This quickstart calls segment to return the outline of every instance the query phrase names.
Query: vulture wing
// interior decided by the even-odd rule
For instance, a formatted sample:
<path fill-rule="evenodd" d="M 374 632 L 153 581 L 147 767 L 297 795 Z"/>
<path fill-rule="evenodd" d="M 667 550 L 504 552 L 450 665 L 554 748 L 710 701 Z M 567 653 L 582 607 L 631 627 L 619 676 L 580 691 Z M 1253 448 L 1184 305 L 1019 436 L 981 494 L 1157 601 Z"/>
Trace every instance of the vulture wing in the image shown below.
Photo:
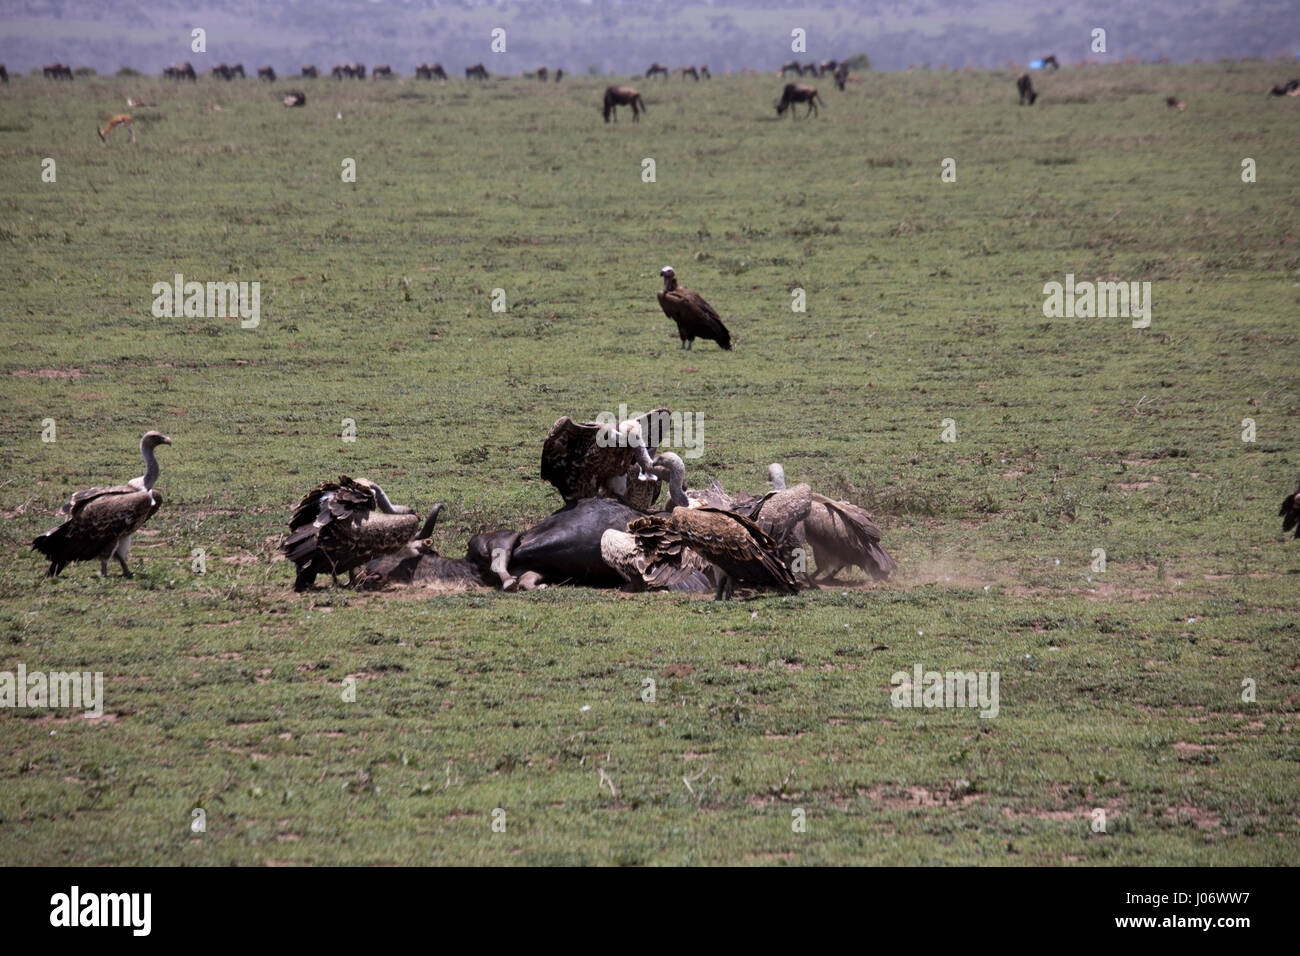
<path fill-rule="evenodd" d="M 813 495 L 813 501 L 824 508 L 830 529 L 818 527 L 824 536 L 827 532 L 854 552 L 850 562 L 862 566 L 874 579 L 883 580 L 894 570 L 895 564 L 892 558 L 880 545 L 881 531 L 865 510 L 849 502 L 831 500 L 821 495 Z M 818 522 L 818 516 L 814 514 L 809 517 Z"/>
<path fill-rule="evenodd" d="M 609 426 L 596 422 L 576 423 L 566 416 L 556 422 L 544 442 L 541 463 L 541 477 L 557 489 L 566 503 L 599 495 L 605 481 L 627 477 L 622 497 L 635 507 L 646 508 L 656 500 L 660 492 L 658 479 L 647 481 L 640 479 L 635 450 L 632 446 L 614 441 Z M 670 414 L 667 409 L 658 409 L 637 418 L 650 457 L 655 456 L 657 443 L 670 434 Z"/>
<path fill-rule="evenodd" d="M 161 505 L 162 497 L 159 492 L 141 491 L 129 486 L 120 486 L 113 488 L 93 489 L 97 494 L 79 493 L 86 496 L 78 501 L 74 495 L 75 508 L 65 522 L 35 540 L 32 546 L 60 567 L 74 561 L 88 560 L 106 555 L 119 539 L 138 530 Z"/>
<path fill-rule="evenodd" d="M 691 290 L 680 287 L 671 291 L 662 290 L 658 292 L 659 301 L 664 312 L 678 324 L 679 332 L 684 332 L 687 338 L 703 338 L 715 341 L 724 349 L 731 349 L 729 332 L 716 311 L 701 297 Z"/>
<path fill-rule="evenodd" d="M 1300 489 L 1288 496 L 1283 500 L 1279 515 L 1284 518 L 1283 533 L 1295 529 L 1295 537 L 1300 539 Z"/>

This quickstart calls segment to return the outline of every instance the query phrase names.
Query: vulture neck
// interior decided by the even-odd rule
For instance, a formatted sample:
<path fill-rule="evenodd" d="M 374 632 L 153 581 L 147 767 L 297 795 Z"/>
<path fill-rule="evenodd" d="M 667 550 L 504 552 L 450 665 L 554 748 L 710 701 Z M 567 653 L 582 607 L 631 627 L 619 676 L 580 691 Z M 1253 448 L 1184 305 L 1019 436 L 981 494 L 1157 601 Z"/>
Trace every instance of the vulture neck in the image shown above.
<path fill-rule="evenodd" d="M 786 490 L 786 480 L 784 471 L 782 466 L 778 464 L 773 464 L 769 466 L 769 478 L 775 491 L 782 491 Z"/>
<path fill-rule="evenodd" d="M 141 452 L 145 465 L 145 472 L 141 480 L 145 490 L 151 490 L 159 475 L 159 468 L 153 447 L 141 442 Z"/>
<path fill-rule="evenodd" d="M 675 276 L 666 276 L 664 280 L 665 282 L 665 291 L 670 292 L 676 290 L 678 287 L 678 283 L 677 278 Z"/>

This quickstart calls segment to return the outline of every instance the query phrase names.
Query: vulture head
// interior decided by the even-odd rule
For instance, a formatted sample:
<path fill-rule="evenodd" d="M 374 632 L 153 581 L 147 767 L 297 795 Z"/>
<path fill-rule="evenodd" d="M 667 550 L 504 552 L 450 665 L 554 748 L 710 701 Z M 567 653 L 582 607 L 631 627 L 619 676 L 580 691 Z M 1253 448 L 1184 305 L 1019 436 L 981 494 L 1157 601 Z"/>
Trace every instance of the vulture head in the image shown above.
<path fill-rule="evenodd" d="M 151 450 L 162 444 L 172 444 L 171 439 L 163 433 L 151 430 L 143 435 L 141 448 Z"/>
<path fill-rule="evenodd" d="M 677 288 L 677 282 L 674 269 L 670 266 L 666 266 L 661 269 L 660 274 L 664 279 L 666 291 L 671 291 Z"/>
<path fill-rule="evenodd" d="M 644 434 L 639 422 L 633 419 L 629 419 L 619 423 L 619 431 L 621 438 L 621 444 L 634 449 L 640 471 L 638 478 L 642 480 L 653 480 L 653 463 L 647 450 Z"/>
<path fill-rule="evenodd" d="M 689 500 L 685 491 L 685 468 L 683 460 L 677 454 L 670 452 L 661 452 L 654 460 L 652 466 L 652 473 L 668 484 L 671 504 L 676 507 L 684 507 L 689 506 Z"/>
<path fill-rule="evenodd" d="M 774 490 L 779 491 L 786 490 L 786 480 L 784 470 L 782 465 L 778 463 L 770 463 L 768 470 L 768 476 Z"/>

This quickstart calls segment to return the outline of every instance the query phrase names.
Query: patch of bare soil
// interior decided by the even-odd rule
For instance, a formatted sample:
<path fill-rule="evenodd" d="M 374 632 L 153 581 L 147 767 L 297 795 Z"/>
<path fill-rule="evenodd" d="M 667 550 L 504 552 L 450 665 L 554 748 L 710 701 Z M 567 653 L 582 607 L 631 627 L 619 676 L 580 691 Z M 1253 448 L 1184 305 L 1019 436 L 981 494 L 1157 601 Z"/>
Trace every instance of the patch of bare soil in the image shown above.
<path fill-rule="evenodd" d="M 48 379 L 66 379 L 82 377 L 85 373 L 77 367 L 65 369 L 46 368 L 38 369 L 15 369 L 11 374 L 17 377 L 32 377 Z"/>

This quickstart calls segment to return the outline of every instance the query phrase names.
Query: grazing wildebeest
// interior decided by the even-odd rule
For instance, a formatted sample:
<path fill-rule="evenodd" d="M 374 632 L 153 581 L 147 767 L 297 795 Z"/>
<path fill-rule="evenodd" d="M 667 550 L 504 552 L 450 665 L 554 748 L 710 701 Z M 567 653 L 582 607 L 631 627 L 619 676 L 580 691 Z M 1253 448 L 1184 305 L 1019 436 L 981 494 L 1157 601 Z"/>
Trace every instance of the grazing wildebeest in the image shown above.
<path fill-rule="evenodd" d="M 230 82 L 233 78 L 233 73 L 231 67 L 223 63 L 215 65 L 209 69 L 208 74 L 214 78 L 220 78 Z"/>
<path fill-rule="evenodd" d="M 265 80 L 271 82 L 275 82 L 277 77 L 273 67 L 269 66 L 258 68 L 258 76 L 259 80 Z"/>
<path fill-rule="evenodd" d="M 244 78 L 246 77 L 242 63 L 232 64 L 229 68 L 232 78 L 236 76 L 240 78 Z"/>
<path fill-rule="evenodd" d="M 791 108 L 792 118 L 796 116 L 796 111 L 791 107 L 800 102 L 804 102 L 808 104 L 806 116 L 810 116 L 815 112 L 819 112 L 816 105 L 821 101 L 816 87 L 810 85 L 789 83 L 785 85 L 781 99 L 775 106 L 778 115 L 782 115 L 787 108 Z"/>
<path fill-rule="evenodd" d="M 564 76 L 564 72 L 562 68 L 557 68 L 555 75 L 555 82 L 560 82 Z"/>
<path fill-rule="evenodd" d="M 193 82 L 197 82 L 197 75 L 191 63 L 187 62 L 182 64 L 176 64 L 166 67 L 163 72 L 164 77 L 180 81 L 187 79 Z"/>
<path fill-rule="evenodd" d="M 300 91 L 292 91 L 282 99 L 284 107 L 301 107 L 305 106 L 306 99 L 304 93 Z"/>
<path fill-rule="evenodd" d="M 711 75 L 707 64 L 700 66 L 699 72 L 701 76 L 706 80 L 711 79 Z"/>
<path fill-rule="evenodd" d="M 61 63 L 55 63 L 43 67 L 43 73 L 45 78 L 58 80 L 65 79 L 70 81 L 74 79 L 72 70 L 69 65 Z"/>
<path fill-rule="evenodd" d="M 846 83 L 849 73 L 848 66 L 842 63 L 836 67 L 834 74 L 834 81 L 838 89 L 843 92 L 846 88 Z"/>
<path fill-rule="evenodd" d="M 788 71 L 792 71 L 801 76 L 803 75 L 803 67 L 799 62 L 791 60 L 783 64 L 779 72 L 780 77 L 784 77 Z"/>
<path fill-rule="evenodd" d="M 811 63 L 805 64 L 803 72 L 806 75 L 810 74 L 818 78 L 821 74 L 818 62 L 813 62 Z"/>
<path fill-rule="evenodd" d="M 9 81 L 9 77 L 6 69 L 4 65 L 0 63 L 0 82 L 7 84 Z"/>
<path fill-rule="evenodd" d="M 361 79 L 365 79 L 366 73 L 366 68 L 364 64 L 352 62 L 345 64 L 335 66 L 332 72 L 333 76 L 338 79 L 346 78 Z"/>
<path fill-rule="evenodd" d="M 1270 94 L 1276 96 L 1291 95 L 1295 95 L 1297 90 L 1300 90 L 1300 79 L 1292 79 L 1285 84 L 1274 85 L 1270 90 Z"/>
<path fill-rule="evenodd" d="M 1054 54 L 1046 56 L 1042 60 L 1043 68 L 1059 69 L 1059 63 Z"/>
<path fill-rule="evenodd" d="M 839 65 L 837 60 L 832 59 L 824 61 L 820 64 L 820 71 L 821 75 L 832 74 L 836 71 Z"/>
<path fill-rule="evenodd" d="M 669 69 L 665 66 L 656 61 L 646 71 L 645 77 L 649 78 L 657 74 L 662 75 L 664 79 L 668 79 L 669 75 Z"/>
<path fill-rule="evenodd" d="M 304 78 L 319 78 L 319 71 L 315 65 L 304 65 L 301 69 L 301 76 Z"/>
<path fill-rule="evenodd" d="M 488 72 L 483 64 L 481 63 L 465 68 L 466 79 L 488 80 L 489 76 Z"/>
<path fill-rule="evenodd" d="M 699 74 L 694 65 L 690 66 L 678 68 L 677 72 L 681 75 L 683 79 L 690 75 L 697 83 L 699 80 Z"/>
<path fill-rule="evenodd" d="M 1185 102 L 1179 100 L 1175 97 L 1170 96 L 1166 98 L 1166 105 L 1169 109 L 1173 109 L 1179 111 L 1184 111 L 1186 107 Z"/>
<path fill-rule="evenodd" d="M 392 70 L 390 65 L 380 65 L 374 67 L 371 72 L 371 77 L 372 81 L 378 80 L 381 76 L 389 78 L 392 78 Z"/>
<path fill-rule="evenodd" d="M 447 74 L 440 63 L 422 64 L 417 67 L 415 73 L 417 79 L 426 79 L 431 80 L 436 77 L 444 81 L 448 79 Z"/>
<path fill-rule="evenodd" d="M 539 81 L 544 83 L 548 81 L 549 77 L 549 70 L 544 66 L 539 66 L 536 74 Z"/>
<path fill-rule="evenodd" d="M 1019 94 L 1019 105 L 1025 105 L 1027 100 L 1028 105 L 1033 105 L 1036 99 L 1037 94 L 1033 89 L 1030 77 L 1028 73 L 1022 73 L 1017 79 L 1016 83 Z"/>
<path fill-rule="evenodd" d="M 630 87 L 619 87 L 611 86 L 606 89 L 604 97 L 603 115 L 606 123 L 610 122 L 612 117 L 617 122 L 616 106 L 621 105 L 631 106 L 634 122 L 639 122 L 639 113 L 648 111 L 638 91 Z"/>

